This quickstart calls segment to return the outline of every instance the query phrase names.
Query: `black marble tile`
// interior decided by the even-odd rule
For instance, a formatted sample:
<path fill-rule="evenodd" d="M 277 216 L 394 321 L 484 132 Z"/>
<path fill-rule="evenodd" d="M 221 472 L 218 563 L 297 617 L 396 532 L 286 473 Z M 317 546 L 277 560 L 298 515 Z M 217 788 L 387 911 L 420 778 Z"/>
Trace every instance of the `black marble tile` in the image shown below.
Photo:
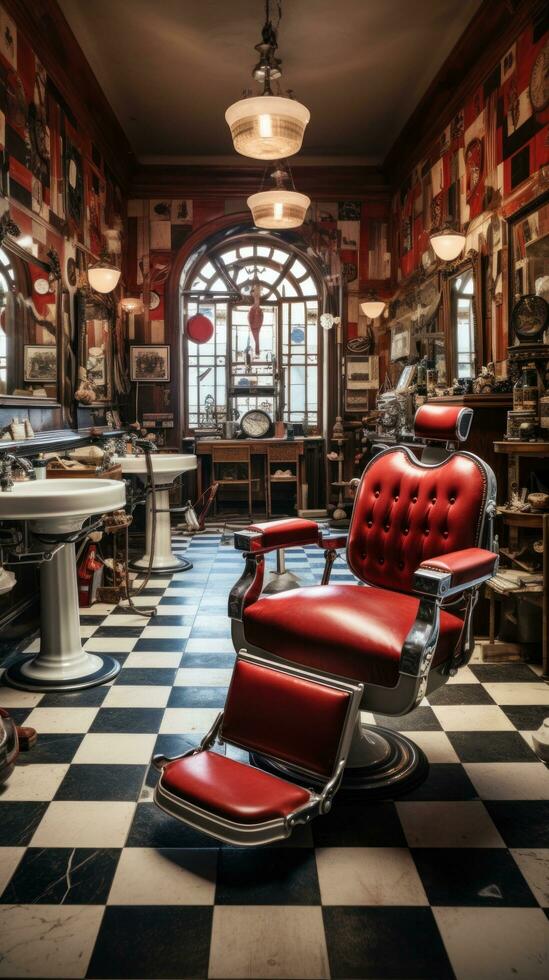
<path fill-rule="evenodd" d="M 186 847 L 209 847 L 216 846 L 212 842 L 213 838 L 199 832 L 166 814 L 151 802 L 137 804 L 132 824 L 126 844 L 130 847 Z"/>
<path fill-rule="evenodd" d="M 42 763 L 70 763 L 74 756 L 84 737 L 84 734 L 67 734 L 39 733 L 37 741 L 29 751 L 21 752 L 17 761 L 17 766 Z"/>
<path fill-rule="evenodd" d="M 30 707 L 21 707 L 17 708 L 13 707 L 10 707 L 9 712 L 10 717 L 16 725 L 24 725 L 29 715 L 33 709 Z"/>
<path fill-rule="evenodd" d="M 162 638 L 146 639 L 142 638 L 137 641 L 133 649 L 134 652 L 184 652 L 186 641 L 180 638 Z M 156 625 L 161 625 L 161 621 L 157 621 Z"/>
<path fill-rule="evenodd" d="M 518 732 L 496 731 L 481 732 L 450 732 L 446 733 L 461 762 L 465 763 L 480 762 L 506 762 L 537 761 L 537 757 L 525 740 Z"/>
<path fill-rule="evenodd" d="M 235 653 L 189 653 L 185 652 L 182 656 L 180 667 L 190 668 L 192 667 L 205 668 L 232 669 L 234 665 L 236 657 Z"/>
<path fill-rule="evenodd" d="M 212 639 L 230 639 L 231 635 L 231 621 L 227 618 L 227 623 L 222 625 L 211 623 L 196 624 L 196 620 L 191 630 L 190 638 L 195 639 L 205 638 Z"/>
<path fill-rule="evenodd" d="M 484 804 L 503 839 L 509 848 L 549 848 L 549 801 L 485 801 Z"/>
<path fill-rule="evenodd" d="M 476 684 L 446 684 L 428 696 L 429 703 L 432 705 L 461 705 L 494 704 L 494 700 L 488 693 L 481 683 Z"/>
<path fill-rule="evenodd" d="M 521 682 L 525 682 L 532 683 L 540 680 L 533 670 L 526 664 L 515 663 L 501 664 L 475 664 L 473 663 L 468 666 L 477 679 L 483 683 L 502 682 L 512 683 Z"/>
<path fill-rule="evenodd" d="M 94 640 L 98 639 L 121 638 L 139 638 L 147 624 L 145 617 L 142 625 L 136 626 L 129 626 L 125 625 L 115 626 L 111 625 L 107 626 L 99 626 L 94 635 Z M 105 653 L 109 652 L 108 649 L 108 643 L 105 643 Z"/>
<path fill-rule="evenodd" d="M 331 974 L 332 978 L 390 980 L 454 980 L 454 976 L 431 910 L 427 908 L 393 907 L 347 907 L 329 906 L 322 909 Z"/>
<path fill-rule="evenodd" d="M 164 614 L 155 617 L 152 625 L 158 626 L 175 627 L 191 627 L 194 621 L 194 614 L 188 616 L 176 614 L 174 615 L 165 615 Z"/>
<path fill-rule="evenodd" d="M 470 779 L 460 763 L 430 763 L 428 777 L 417 787 L 406 794 L 405 799 L 422 801 L 433 800 L 468 800 L 477 798 L 477 793 Z"/>
<path fill-rule="evenodd" d="M 169 686 L 173 685 L 176 673 L 176 669 L 166 668 L 132 668 L 128 667 L 121 671 L 117 676 L 114 682 L 115 684 L 124 686 L 129 685 L 152 685 Z"/>
<path fill-rule="evenodd" d="M 153 734 L 158 732 L 164 712 L 164 708 L 100 708 L 89 730 L 92 733 L 114 733 Z"/>
<path fill-rule="evenodd" d="M 213 907 L 179 906 L 112 906 L 106 908 L 87 973 L 88 978 L 154 978 L 160 980 L 167 978 L 203 978 L 207 977 L 213 911 Z"/>
<path fill-rule="evenodd" d="M 54 800 L 119 801 L 134 801 L 138 799 L 145 775 L 146 765 L 75 764 L 70 766 L 55 795 Z"/>
<path fill-rule="evenodd" d="M 441 730 L 442 727 L 434 712 L 430 707 L 424 706 L 420 706 L 407 715 L 399 716 L 387 716 L 376 713 L 374 714 L 375 722 L 379 725 L 397 731 L 426 731 Z"/>
<path fill-rule="evenodd" d="M 25 853 L 16 871 L 0 899 L 1 904 L 95 904 L 100 905 L 106 903 L 120 854 L 118 849 L 29 848 Z"/>
<path fill-rule="evenodd" d="M 168 707 L 192 707 L 223 708 L 226 700 L 227 688 L 223 687 L 206 686 L 202 687 L 178 686 L 172 689 L 168 702 Z"/>
<path fill-rule="evenodd" d="M 394 802 L 365 803 L 361 801 L 353 802 L 344 801 L 336 795 L 331 812 L 314 820 L 311 826 L 315 845 L 327 847 L 334 846 L 391 846 L 395 847 L 406 846 L 406 841 Z"/>
<path fill-rule="evenodd" d="M 85 689 L 81 691 L 71 692 L 50 692 L 45 693 L 40 703 L 40 707 L 87 707 L 100 706 L 106 698 L 109 688 L 103 684 L 95 687 Z"/>
<path fill-rule="evenodd" d="M 200 600 L 200 597 L 186 596 L 178 596 L 170 595 L 168 596 L 164 595 L 160 601 L 159 606 L 174 606 L 184 605 L 193 606 L 197 605 Z"/>
<path fill-rule="evenodd" d="M 0 802 L 0 846 L 24 846 L 29 844 L 49 805 L 47 802 Z"/>
<path fill-rule="evenodd" d="M 507 716 L 513 724 L 518 730 L 527 731 L 537 730 L 548 716 L 549 712 L 547 705 L 522 706 L 508 706 L 500 705 L 501 709 Z"/>
<path fill-rule="evenodd" d="M 259 848 L 241 849 L 226 847 L 221 850 L 219 855 L 215 904 L 220 905 L 320 905 L 320 893 L 314 852 L 313 848 L 297 847 Z"/>
<path fill-rule="evenodd" d="M 518 867 L 507 849 L 501 848 L 419 848 L 412 851 L 413 856 L 430 904 L 436 906 L 507 907 L 538 906 L 536 901 Z"/>

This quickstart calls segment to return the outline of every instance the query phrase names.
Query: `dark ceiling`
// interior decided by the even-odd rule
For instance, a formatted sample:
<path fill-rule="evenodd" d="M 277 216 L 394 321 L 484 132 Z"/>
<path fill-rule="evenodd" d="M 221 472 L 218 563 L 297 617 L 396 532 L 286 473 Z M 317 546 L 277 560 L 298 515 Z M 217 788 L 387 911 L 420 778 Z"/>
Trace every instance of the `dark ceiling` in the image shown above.
<path fill-rule="evenodd" d="M 244 88 L 255 88 L 251 75 L 264 16 L 264 0 L 57 0 L 140 160 L 151 162 L 222 162 L 227 158 L 234 160 L 229 132 L 223 117 L 226 106 L 240 97 Z M 480 0 L 284 0 L 279 35 L 279 53 L 283 60 L 283 89 L 291 88 L 312 112 L 300 161 L 380 163 L 428 86 L 480 4 Z"/>

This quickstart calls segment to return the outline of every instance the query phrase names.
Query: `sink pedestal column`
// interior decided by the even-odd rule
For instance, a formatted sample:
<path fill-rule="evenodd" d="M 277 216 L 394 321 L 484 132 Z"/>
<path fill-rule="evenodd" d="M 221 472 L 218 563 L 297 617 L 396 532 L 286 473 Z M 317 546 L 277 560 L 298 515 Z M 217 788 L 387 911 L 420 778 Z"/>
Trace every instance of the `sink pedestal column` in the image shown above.
<path fill-rule="evenodd" d="M 18 661 L 5 670 L 4 680 L 11 686 L 24 690 L 37 691 L 59 690 L 70 691 L 97 685 L 113 679 L 120 671 L 120 663 L 112 656 L 87 652 L 82 649 L 80 634 L 80 623 L 76 568 L 75 544 L 64 544 L 57 552 L 51 561 L 42 563 L 40 571 L 41 606 L 40 653 Z"/>
<path fill-rule="evenodd" d="M 155 493 L 157 510 L 154 555 L 152 566 L 152 573 L 172 572 L 189 570 L 193 567 L 192 563 L 186 559 L 175 555 L 172 550 L 170 517 L 169 510 L 169 489 L 157 489 Z M 147 495 L 146 512 L 146 548 L 145 553 L 141 558 L 130 562 L 130 568 L 142 571 L 148 569 L 152 543 L 153 512 L 152 503 L 152 496 L 150 491 Z"/>

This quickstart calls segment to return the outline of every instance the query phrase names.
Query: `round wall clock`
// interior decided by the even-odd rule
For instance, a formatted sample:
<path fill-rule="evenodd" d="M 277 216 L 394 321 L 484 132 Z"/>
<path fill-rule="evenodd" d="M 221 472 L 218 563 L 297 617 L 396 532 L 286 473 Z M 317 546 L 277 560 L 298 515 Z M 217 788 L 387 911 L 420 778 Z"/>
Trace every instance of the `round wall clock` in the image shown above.
<path fill-rule="evenodd" d="M 244 435 L 248 438 L 258 439 L 267 437 L 270 433 L 272 428 L 272 421 L 268 413 L 260 409 L 255 409 L 247 412 L 243 415 L 240 421 L 241 429 Z"/>
<path fill-rule="evenodd" d="M 535 112 L 542 112 L 549 104 L 549 39 L 538 54 L 534 62 L 532 69 L 529 86 L 530 101 Z"/>
<path fill-rule="evenodd" d="M 549 304 L 540 296 L 533 294 L 526 294 L 519 299 L 513 308 L 511 315 L 511 325 L 514 332 L 519 341 L 535 341 L 539 340 L 547 327 L 549 320 Z"/>

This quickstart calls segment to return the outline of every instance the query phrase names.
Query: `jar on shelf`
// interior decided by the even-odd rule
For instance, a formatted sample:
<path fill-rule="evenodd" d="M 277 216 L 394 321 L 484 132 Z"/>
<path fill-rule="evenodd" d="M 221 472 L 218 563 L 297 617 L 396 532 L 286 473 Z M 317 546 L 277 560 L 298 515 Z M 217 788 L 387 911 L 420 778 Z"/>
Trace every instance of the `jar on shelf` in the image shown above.
<path fill-rule="evenodd" d="M 537 414 L 539 397 L 537 374 L 536 368 L 532 366 L 525 366 L 520 377 L 515 384 L 513 388 L 513 411 L 520 411 L 533 412 Z"/>

